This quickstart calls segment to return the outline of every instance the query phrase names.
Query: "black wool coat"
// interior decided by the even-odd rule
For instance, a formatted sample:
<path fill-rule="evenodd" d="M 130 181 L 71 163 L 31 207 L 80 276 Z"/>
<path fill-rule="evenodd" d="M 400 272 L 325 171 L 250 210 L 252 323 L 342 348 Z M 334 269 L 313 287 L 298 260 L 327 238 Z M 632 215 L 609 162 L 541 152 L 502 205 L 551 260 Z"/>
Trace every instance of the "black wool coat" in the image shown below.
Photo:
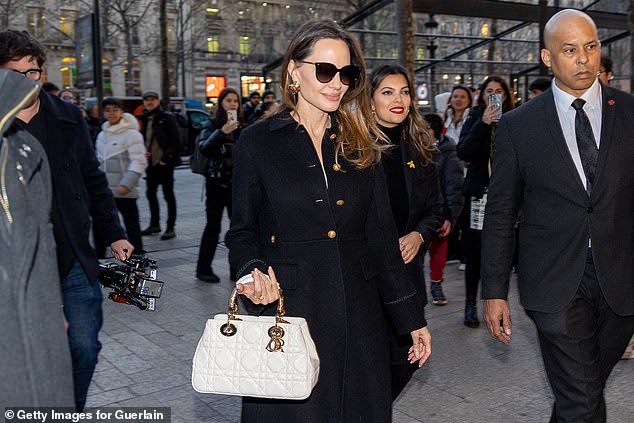
<path fill-rule="evenodd" d="M 336 126 L 326 131 L 322 140 L 322 151 L 328 186 L 309 134 L 284 111 L 269 120 L 251 126 L 244 130 L 234 150 L 233 209 L 231 227 L 227 236 L 231 265 L 238 270 L 238 278 L 257 267 L 265 272 L 268 265 L 273 266 L 286 299 L 287 315 L 304 317 L 307 321 L 320 357 L 320 377 L 311 397 L 303 401 L 277 401 L 249 398 L 243 400 L 242 420 L 248 422 L 385 422 L 391 420 L 390 364 L 386 321 L 382 311 L 384 305 L 399 331 L 404 334 L 423 326 L 423 318 L 416 296 L 416 291 L 409 281 L 399 252 L 397 235 L 390 208 L 384 174 L 379 165 L 359 171 L 340 157 L 341 172 L 334 169 L 335 145 L 338 130 Z M 272 314 L 276 303 L 258 311 Z"/>
<path fill-rule="evenodd" d="M 104 172 L 99 167 L 99 162 L 96 157 L 86 122 L 78 108 L 42 91 L 39 96 L 46 121 L 47 135 L 46 147 L 56 200 L 59 208 L 64 231 L 78 260 L 91 282 L 96 282 L 98 274 L 98 263 L 95 252 L 89 242 L 89 236 L 92 222 L 107 245 L 125 238 L 125 233 L 119 222 L 118 212 Z"/>

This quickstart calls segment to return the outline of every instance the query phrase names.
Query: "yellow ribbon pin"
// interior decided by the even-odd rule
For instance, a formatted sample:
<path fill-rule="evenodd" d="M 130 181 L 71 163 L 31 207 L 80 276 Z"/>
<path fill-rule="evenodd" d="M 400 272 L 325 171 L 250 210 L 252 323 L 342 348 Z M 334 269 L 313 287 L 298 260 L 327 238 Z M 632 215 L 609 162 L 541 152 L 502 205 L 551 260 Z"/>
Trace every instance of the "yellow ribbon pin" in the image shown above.
<path fill-rule="evenodd" d="M 414 160 L 410 160 L 410 161 L 406 163 L 409 167 L 410 169 L 414 169 L 415 167 L 415 165 L 413 161 Z"/>

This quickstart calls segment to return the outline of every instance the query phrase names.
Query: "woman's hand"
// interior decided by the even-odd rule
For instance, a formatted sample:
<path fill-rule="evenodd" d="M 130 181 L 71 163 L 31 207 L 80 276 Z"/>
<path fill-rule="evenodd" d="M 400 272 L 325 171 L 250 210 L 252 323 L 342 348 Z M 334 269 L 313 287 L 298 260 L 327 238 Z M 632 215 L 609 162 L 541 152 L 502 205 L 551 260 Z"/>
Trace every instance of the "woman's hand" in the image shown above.
<path fill-rule="evenodd" d="M 245 284 L 239 283 L 235 286 L 239 294 L 244 295 L 255 304 L 267 305 L 276 301 L 279 299 L 279 285 L 272 267 L 268 267 L 268 275 L 262 273 L 258 268 L 251 272 L 254 281 Z"/>
<path fill-rule="evenodd" d="M 239 121 L 232 120 L 228 120 L 221 128 L 221 131 L 226 135 L 230 134 L 232 132 L 237 129 L 240 125 Z"/>
<path fill-rule="evenodd" d="M 502 113 L 501 112 L 501 106 L 498 106 L 493 104 L 489 104 L 486 108 L 483 114 L 482 119 L 483 122 L 488 125 L 499 122 L 499 119 L 492 119 Z"/>
<path fill-rule="evenodd" d="M 423 243 L 422 235 L 418 231 L 413 231 L 399 239 L 400 253 L 401 251 L 402 258 L 405 264 L 408 264 L 412 262 L 419 250 L 419 249 Z"/>
<path fill-rule="evenodd" d="M 423 365 L 431 355 L 431 335 L 427 326 L 419 329 L 415 330 L 410 333 L 413 341 L 413 346 L 409 349 L 408 360 L 412 364 L 418 361 L 418 366 L 422 367 Z"/>

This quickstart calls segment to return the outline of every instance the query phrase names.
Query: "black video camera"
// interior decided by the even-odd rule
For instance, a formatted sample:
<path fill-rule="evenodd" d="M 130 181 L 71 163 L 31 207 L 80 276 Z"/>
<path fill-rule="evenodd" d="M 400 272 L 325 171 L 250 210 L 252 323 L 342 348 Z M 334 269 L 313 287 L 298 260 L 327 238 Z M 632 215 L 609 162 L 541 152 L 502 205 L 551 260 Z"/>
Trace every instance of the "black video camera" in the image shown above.
<path fill-rule="evenodd" d="M 160 297 L 164 283 L 156 279 L 157 270 L 156 261 L 144 255 L 133 255 L 127 260 L 122 262 L 122 264 L 112 262 L 108 263 L 100 263 L 100 271 L 99 280 L 102 286 L 113 290 L 109 293 L 109 298 L 114 301 L 119 303 L 135 305 L 142 310 L 155 311 L 155 299 Z"/>

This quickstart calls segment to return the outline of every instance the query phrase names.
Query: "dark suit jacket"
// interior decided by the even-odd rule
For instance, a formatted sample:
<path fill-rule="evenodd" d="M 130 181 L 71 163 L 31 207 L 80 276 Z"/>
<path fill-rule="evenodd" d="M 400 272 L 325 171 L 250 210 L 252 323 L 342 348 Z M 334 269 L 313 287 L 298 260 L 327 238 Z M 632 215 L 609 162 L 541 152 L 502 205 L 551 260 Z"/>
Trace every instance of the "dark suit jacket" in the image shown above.
<path fill-rule="evenodd" d="M 522 213 L 519 238 L 519 287 L 522 305 L 529 310 L 551 312 L 559 310 L 570 301 L 580 284 L 586 263 L 588 238 L 592 237 L 592 253 L 598 281 L 609 305 L 618 315 L 634 315 L 634 145 L 634 97 L 602 85 L 602 124 L 598 163 L 591 196 L 587 195 L 564 139 L 551 90 L 503 116 L 498 130 L 483 231 L 482 274 L 483 298 L 506 298 L 513 250 L 513 228 L 518 210 Z"/>
<path fill-rule="evenodd" d="M 47 135 L 47 151 L 56 199 L 59 208 L 64 230 L 75 254 L 91 282 L 95 282 L 97 278 L 98 266 L 95 253 L 89 242 L 89 235 L 91 227 L 91 218 L 104 241 L 108 245 L 115 241 L 125 238 L 124 232 L 119 223 L 118 213 L 104 173 L 99 168 L 87 126 L 78 108 L 41 91 L 40 95 L 41 107 L 45 108 Z"/>

